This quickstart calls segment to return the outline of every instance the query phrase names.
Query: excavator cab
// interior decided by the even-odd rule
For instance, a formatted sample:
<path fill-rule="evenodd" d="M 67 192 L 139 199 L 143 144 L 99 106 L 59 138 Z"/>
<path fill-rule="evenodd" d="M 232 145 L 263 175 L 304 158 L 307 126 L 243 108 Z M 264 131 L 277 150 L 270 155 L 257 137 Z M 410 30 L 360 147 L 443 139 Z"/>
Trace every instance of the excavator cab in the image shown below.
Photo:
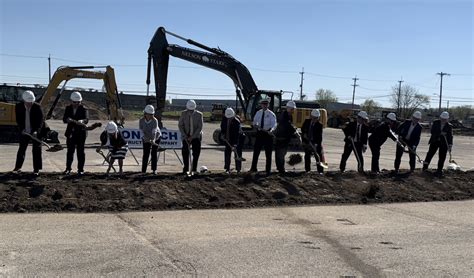
<path fill-rule="evenodd" d="M 281 97 L 282 95 L 280 91 L 260 91 L 256 94 L 252 95 L 249 99 L 245 116 L 246 121 L 247 119 L 247 124 L 250 124 L 253 118 L 256 113 L 260 108 L 260 101 L 266 98 L 270 99 L 269 108 L 273 112 L 278 115 L 281 111 Z"/>

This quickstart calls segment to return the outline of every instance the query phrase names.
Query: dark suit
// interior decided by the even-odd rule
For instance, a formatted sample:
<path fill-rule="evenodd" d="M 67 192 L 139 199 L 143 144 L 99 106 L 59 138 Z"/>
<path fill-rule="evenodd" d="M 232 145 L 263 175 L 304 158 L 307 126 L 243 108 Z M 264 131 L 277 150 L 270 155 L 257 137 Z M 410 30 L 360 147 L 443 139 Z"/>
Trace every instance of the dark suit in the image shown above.
<path fill-rule="evenodd" d="M 31 139 L 33 147 L 32 148 L 33 164 L 34 172 L 37 172 L 42 169 L 42 162 L 41 143 L 36 142 L 26 135 L 21 134 L 25 129 L 25 123 L 26 115 L 27 111 L 24 103 L 20 101 L 15 107 L 16 121 L 19 128 L 20 135 L 19 142 L 19 149 L 18 149 L 15 167 L 17 170 L 21 169 L 24 162 L 26 150 Z M 43 113 L 39 104 L 34 102 L 29 112 L 30 126 L 30 131 L 25 131 L 31 134 L 36 133 L 37 136 L 40 137 L 42 127 L 44 122 L 44 118 Z"/>
<path fill-rule="evenodd" d="M 381 146 L 386 142 L 387 138 L 391 138 L 395 142 L 397 139 L 391 129 L 390 124 L 391 123 L 385 122 L 377 126 L 369 137 L 368 139 L 370 150 L 371 148 L 372 155 L 371 172 L 380 172 L 379 164 L 380 152 Z"/>
<path fill-rule="evenodd" d="M 63 118 L 63 122 L 68 124 L 67 126 L 65 134 L 67 146 L 67 152 L 66 171 L 70 171 L 74 157 L 74 153 L 77 148 L 78 172 L 84 172 L 85 157 L 85 153 L 84 148 L 87 135 L 86 129 L 74 123 L 68 123 L 68 118 L 70 118 L 77 121 L 82 120 L 84 124 L 88 124 L 88 110 L 83 105 L 79 105 L 74 114 L 73 104 L 67 106 Z"/>
<path fill-rule="evenodd" d="M 347 124 L 343 129 L 345 136 L 345 140 L 344 151 L 341 158 L 340 167 L 341 172 L 345 171 L 346 162 L 350 155 L 352 151 L 356 152 L 359 158 L 358 165 L 358 171 L 363 172 L 364 163 L 363 156 L 363 148 L 367 146 L 368 134 L 369 129 L 367 125 L 363 124 L 360 125 L 360 133 L 357 132 L 358 121 L 354 121 Z M 354 146 L 353 148 L 352 143 L 349 137 L 351 137 L 354 141 Z"/>
<path fill-rule="evenodd" d="M 402 124 L 401 124 L 397 131 L 399 135 L 399 141 L 404 145 L 408 146 L 414 150 L 415 150 L 419 143 L 422 129 L 421 125 L 418 122 L 414 127 L 409 138 L 407 138 L 410 127 L 412 124 L 412 120 L 407 120 Z M 403 147 L 397 145 L 396 154 L 394 165 L 395 170 L 398 172 L 401 161 L 402 156 L 404 151 Z M 416 161 L 416 154 L 409 152 L 409 160 L 410 170 L 414 172 Z"/>
<path fill-rule="evenodd" d="M 292 123 L 292 116 L 285 110 L 280 114 L 275 131 L 276 142 L 275 147 L 275 161 L 277 169 L 281 173 L 285 172 L 285 157 L 287 153 L 288 146 L 296 130 Z"/>
<path fill-rule="evenodd" d="M 239 120 L 235 117 L 230 119 L 223 117 L 221 124 L 221 137 L 228 141 L 231 146 L 235 147 L 237 153 L 239 157 L 242 157 L 242 142 L 241 138 L 242 136 L 241 124 Z M 225 142 L 225 146 L 224 157 L 225 159 L 224 168 L 226 171 L 230 171 L 231 157 L 233 152 L 230 146 Z M 240 173 L 242 163 L 240 160 L 235 160 L 236 170 Z"/>
<path fill-rule="evenodd" d="M 439 156 L 437 172 L 442 172 L 448 149 L 453 143 L 452 125 L 448 122 L 441 128 L 441 120 L 435 120 L 432 125 L 431 132 L 431 136 L 429 142 L 429 148 L 428 152 L 424 161 L 423 169 L 427 169 L 434 155 L 439 147 Z"/>
<path fill-rule="evenodd" d="M 311 143 L 316 146 L 316 151 L 322 161 L 323 157 L 322 150 L 322 141 L 323 127 L 321 123 L 317 121 L 312 124 L 312 119 L 306 119 L 301 128 L 302 134 L 302 139 L 303 143 L 307 145 L 305 148 L 305 154 L 304 158 L 305 164 L 305 170 L 310 172 L 311 168 L 311 158 L 314 154 L 313 155 L 313 150 L 309 143 Z M 317 168 L 318 172 L 321 173 L 324 171 L 324 168 L 318 165 Z"/>

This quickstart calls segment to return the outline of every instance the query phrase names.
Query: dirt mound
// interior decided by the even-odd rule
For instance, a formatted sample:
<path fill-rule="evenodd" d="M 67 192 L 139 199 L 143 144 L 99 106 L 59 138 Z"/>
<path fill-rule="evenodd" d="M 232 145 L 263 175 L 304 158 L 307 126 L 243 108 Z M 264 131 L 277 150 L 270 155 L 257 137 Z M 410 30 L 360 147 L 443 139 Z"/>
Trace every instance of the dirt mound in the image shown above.
<path fill-rule="evenodd" d="M 324 177 L 317 174 L 295 173 L 266 176 L 248 173 L 239 175 L 205 174 L 189 178 L 183 175 L 167 174 L 154 176 L 135 173 L 127 173 L 121 178 L 89 173 L 82 177 L 72 176 L 64 176 L 58 173 L 42 173 L 36 180 L 30 174 L 18 174 L 8 173 L 0 174 L 0 212 L 44 212 L 48 211 L 59 212 L 66 211 L 87 212 L 182 209 L 209 208 L 232 208 L 289 205 L 332 204 L 347 204 L 453 200 L 472 199 L 474 195 L 474 172 L 448 172 L 444 178 L 435 178 L 432 173 L 394 174 L 387 172 L 377 176 L 364 176 L 354 172 L 339 173 L 329 172 Z"/>

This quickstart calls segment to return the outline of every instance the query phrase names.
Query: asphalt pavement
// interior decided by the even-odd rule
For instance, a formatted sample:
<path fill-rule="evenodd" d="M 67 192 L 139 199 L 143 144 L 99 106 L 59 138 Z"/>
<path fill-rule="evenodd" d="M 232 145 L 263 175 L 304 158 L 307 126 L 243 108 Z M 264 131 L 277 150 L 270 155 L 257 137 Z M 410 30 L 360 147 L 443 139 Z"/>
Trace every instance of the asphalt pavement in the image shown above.
<path fill-rule="evenodd" d="M 374 205 L 287 207 L 235 210 L 207 210 L 94 214 L 0 214 L 0 276 L 5 277 L 80 277 L 101 276 L 118 277 L 195 276 L 255 276 L 360 277 L 472 277 L 474 269 L 474 201 Z"/>

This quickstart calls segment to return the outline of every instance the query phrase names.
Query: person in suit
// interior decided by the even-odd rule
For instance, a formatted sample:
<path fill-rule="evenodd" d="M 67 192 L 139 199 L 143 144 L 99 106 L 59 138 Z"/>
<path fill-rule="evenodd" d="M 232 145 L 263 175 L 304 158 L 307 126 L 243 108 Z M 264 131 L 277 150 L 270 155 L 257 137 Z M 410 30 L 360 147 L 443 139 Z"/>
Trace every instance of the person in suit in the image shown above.
<path fill-rule="evenodd" d="M 253 119 L 252 125 L 257 131 L 256 137 L 254 145 L 254 149 L 251 167 L 249 172 L 257 172 L 257 165 L 259 156 L 262 149 L 262 147 L 265 151 L 266 161 L 266 166 L 265 168 L 267 176 L 271 174 L 271 169 L 273 142 L 273 132 L 277 125 L 276 116 L 272 111 L 268 109 L 269 102 L 269 98 L 265 98 L 260 101 L 261 109 L 257 111 Z"/>
<path fill-rule="evenodd" d="M 20 172 L 24 162 L 26 150 L 30 141 L 32 142 L 33 172 L 35 176 L 39 176 L 39 172 L 42 168 L 42 152 L 41 143 L 31 139 L 30 136 L 34 136 L 41 140 L 40 136 L 44 121 L 44 116 L 40 105 L 35 102 L 35 94 L 31 91 L 28 90 L 22 93 L 22 98 L 23 102 L 16 104 L 15 109 L 16 121 L 20 132 L 19 139 L 19 148 L 17 154 L 15 166 L 13 170 L 15 172 Z"/>
<path fill-rule="evenodd" d="M 407 120 L 402 124 L 400 126 L 397 131 L 398 137 L 400 144 L 397 145 L 396 153 L 396 157 L 394 163 L 395 173 L 399 172 L 399 168 L 401 163 L 401 158 L 404 152 L 405 145 L 409 148 L 409 158 L 410 172 L 413 172 L 415 170 L 416 156 L 416 149 L 420 141 L 422 127 L 419 123 L 422 117 L 421 112 L 419 111 L 415 111 L 412 116 L 411 120 Z"/>
<path fill-rule="evenodd" d="M 71 94 L 70 99 L 72 103 L 66 107 L 63 118 L 63 122 L 67 124 L 65 135 L 67 144 L 66 167 L 65 174 L 70 174 L 75 152 L 77 149 L 77 158 L 78 162 L 77 167 L 79 176 L 84 174 L 85 154 L 84 148 L 87 135 L 86 125 L 87 125 L 89 116 L 88 109 L 82 105 L 82 95 L 76 91 Z"/>
<path fill-rule="evenodd" d="M 202 130 L 203 126 L 203 116 L 201 112 L 196 110 L 196 102 L 193 100 L 188 100 L 186 105 L 186 109 L 181 114 L 178 125 L 182 136 L 182 154 L 184 166 L 182 172 L 186 174 L 189 170 L 189 167 L 191 167 L 191 173 L 197 173 L 197 167 L 200 154 L 201 150 Z M 189 161 L 190 149 L 192 149 L 192 165 L 190 165 Z"/>
<path fill-rule="evenodd" d="M 143 152 L 142 165 L 142 173 L 146 173 L 146 171 L 150 154 L 151 154 L 151 167 L 153 175 L 157 174 L 156 173 L 157 167 L 157 155 L 158 149 L 161 139 L 161 131 L 159 127 L 159 121 L 154 117 L 155 111 L 153 105 L 147 105 L 144 109 L 144 115 L 139 121 L 139 128 L 142 133 Z"/>
<path fill-rule="evenodd" d="M 364 165 L 363 154 L 367 150 L 368 130 L 368 114 L 364 111 L 360 111 L 357 116 L 357 120 L 349 123 L 342 129 L 345 135 L 345 141 L 344 150 L 341 158 L 340 165 L 340 171 L 344 173 L 346 166 L 346 162 L 350 155 L 354 150 L 356 158 L 358 162 L 358 171 L 363 174 L 364 170 Z"/>
<path fill-rule="evenodd" d="M 306 119 L 301 128 L 302 134 L 302 138 L 303 144 L 306 144 L 305 151 L 304 159 L 305 163 L 305 171 L 310 173 L 311 169 L 311 157 L 314 156 L 314 152 L 313 145 L 316 150 L 317 155 L 319 156 L 320 160 L 323 158 L 323 151 L 322 147 L 323 133 L 323 126 L 319 121 L 320 115 L 320 111 L 317 109 L 313 109 L 311 112 L 311 119 Z M 318 173 L 323 174 L 324 168 L 318 163 L 317 168 Z M 322 160 L 318 162 L 323 162 Z"/>
<path fill-rule="evenodd" d="M 386 120 L 377 126 L 376 126 L 374 130 L 368 139 L 370 150 L 371 148 L 372 155 L 371 172 L 375 174 L 380 173 L 379 163 L 380 153 L 381 147 L 389 137 L 394 141 L 398 141 L 393 131 L 396 131 L 397 125 L 397 121 L 395 113 L 389 113 L 386 118 Z"/>
<path fill-rule="evenodd" d="M 423 171 L 427 170 L 430 163 L 435 153 L 439 150 L 438 155 L 439 155 L 438 164 L 436 175 L 441 177 L 443 174 L 443 170 L 444 164 L 448 150 L 451 152 L 453 141 L 452 125 L 448 122 L 449 118 L 449 114 L 446 110 L 440 114 L 440 118 L 434 121 L 431 128 L 431 136 L 429 140 L 429 149 L 423 164 Z"/>
<path fill-rule="evenodd" d="M 292 124 L 292 111 L 297 108 L 295 102 L 290 100 L 286 105 L 286 109 L 279 116 L 276 128 L 274 134 L 276 138 L 275 151 L 275 161 L 277 169 L 279 173 L 285 173 L 285 157 L 287 153 L 288 146 L 292 138 L 296 131 L 296 127 Z"/>
<path fill-rule="evenodd" d="M 221 127 L 221 137 L 224 141 L 225 145 L 224 158 L 224 169 L 226 173 L 230 173 L 231 156 L 234 151 L 232 150 L 234 149 L 238 157 L 235 157 L 235 161 L 236 171 L 240 174 L 242 162 L 240 158 L 242 157 L 242 147 L 240 143 L 240 138 L 242 134 L 241 124 L 239 120 L 236 116 L 234 110 L 231 108 L 227 108 L 222 119 L 220 127 Z"/>

